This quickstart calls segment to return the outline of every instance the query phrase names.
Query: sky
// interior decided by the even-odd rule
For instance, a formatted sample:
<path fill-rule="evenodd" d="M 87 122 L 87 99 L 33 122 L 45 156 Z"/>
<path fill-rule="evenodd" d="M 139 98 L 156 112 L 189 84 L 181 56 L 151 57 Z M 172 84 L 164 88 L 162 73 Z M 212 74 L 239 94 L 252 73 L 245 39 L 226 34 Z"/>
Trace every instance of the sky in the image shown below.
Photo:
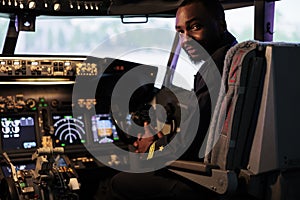
<path fill-rule="evenodd" d="M 299 10 L 300 6 L 300 1 L 298 0 L 282 0 L 284 1 L 276 2 L 275 6 L 276 12 L 277 10 L 275 21 L 275 26 L 274 30 L 276 36 L 276 32 L 283 32 L 287 35 L 292 38 L 293 36 L 297 38 L 297 42 L 300 42 L 300 14 Z"/>
<path fill-rule="evenodd" d="M 274 30 L 274 36 L 273 40 L 275 41 L 298 42 L 300 42 L 300 14 L 299 10 L 300 6 L 300 0 L 281 0 L 275 2 L 275 7 Z M 254 29 L 253 31 L 254 15 L 254 8 L 252 5 L 251 7 L 247 7 L 239 9 L 235 9 L 226 11 L 226 17 L 228 25 L 228 29 L 234 33 L 238 36 L 240 36 L 239 41 L 249 39 L 253 39 L 253 35 Z"/>

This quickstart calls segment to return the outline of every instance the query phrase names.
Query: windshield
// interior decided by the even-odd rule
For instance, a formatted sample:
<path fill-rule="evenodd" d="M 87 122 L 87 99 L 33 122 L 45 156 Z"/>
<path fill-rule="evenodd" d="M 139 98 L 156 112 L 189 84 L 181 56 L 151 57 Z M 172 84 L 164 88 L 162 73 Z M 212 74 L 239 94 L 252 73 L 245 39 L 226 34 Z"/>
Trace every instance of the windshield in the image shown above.
<path fill-rule="evenodd" d="M 161 17 L 153 18 L 149 18 L 147 23 L 123 23 L 119 17 L 65 17 L 39 16 L 36 20 L 36 28 L 35 32 L 20 32 L 15 52 L 15 54 L 56 55 L 80 55 L 84 56 L 95 55 L 99 57 L 109 57 L 122 59 L 144 64 L 167 66 L 170 51 L 171 51 L 175 33 L 175 18 L 165 18 Z M 289 0 L 276 2 L 275 7 L 274 32 L 274 41 L 296 42 L 300 42 L 299 26 L 300 28 L 300 20 L 297 16 L 297 9 L 300 4 L 297 0 Z M 249 7 L 234 9 L 225 11 L 228 30 L 236 37 L 239 42 L 254 39 L 254 6 Z M 192 73 L 187 68 L 182 68 L 178 65 L 176 70 L 186 73 L 192 74 L 190 80 L 194 80 L 192 76 L 198 69 L 191 69 Z M 2 49 L 6 34 L 7 28 L 2 28 L 0 31 L 0 44 Z M 9 18 L 0 18 L 0 27 L 8 27 Z M 149 46 L 152 41 L 156 41 L 156 46 L 149 50 L 141 49 Z M 194 84 L 190 81 L 185 88 L 191 89 Z M 131 46 L 131 49 L 121 49 L 121 45 Z M 139 21 L 144 19 L 134 19 Z M 136 30 L 140 31 L 132 32 Z"/>
<path fill-rule="evenodd" d="M 15 54 L 20 54 L 66 54 L 87 55 L 102 42 L 114 34 L 118 34 L 127 31 L 140 28 L 165 28 L 174 31 L 175 18 L 149 18 L 148 23 L 130 24 L 123 24 L 119 18 L 105 17 L 76 17 L 72 18 L 44 16 L 37 17 L 36 24 L 36 32 L 20 32 Z M 274 41 L 299 42 L 300 38 L 299 30 L 300 24 L 300 18 L 298 18 L 298 9 L 300 2 L 296 0 L 290 0 L 288 1 L 280 1 L 276 2 L 275 7 L 274 34 Z M 225 10 L 228 29 L 237 37 L 238 41 L 253 39 L 254 27 L 254 6 L 229 10 Z M 0 47 L 3 48 L 8 25 L 9 21 L 8 17 L 0 17 Z M 172 43 L 172 38 L 166 42 Z"/>
<path fill-rule="evenodd" d="M 1 26 L 0 31 L 0 45 L 1 51 L 2 51 L 6 35 L 7 31 L 7 29 L 9 22 L 9 18 L 4 18 L 0 17 L 0 28 Z"/>
<path fill-rule="evenodd" d="M 151 18 L 148 23 L 130 24 L 123 24 L 119 18 L 99 18 L 76 17 L 74 18 L 59 18 L 47 17 L 38 17 L 36 21 L 36 32 L 21 32 L 19 36 L 16 52 L 18 54 L 60 54 L 62 53 L 66 55 L 71 54 L 84 55 L 88 55 L 101 43 L 111 37 L 118 34 L 135 29 L 152 27 L 159 28 L 173 29 L 175 20 L 166 18 L 154 19 L 156 18 Z M 172 38 L 170 38 L 169 43 L 172 43 Z"/>

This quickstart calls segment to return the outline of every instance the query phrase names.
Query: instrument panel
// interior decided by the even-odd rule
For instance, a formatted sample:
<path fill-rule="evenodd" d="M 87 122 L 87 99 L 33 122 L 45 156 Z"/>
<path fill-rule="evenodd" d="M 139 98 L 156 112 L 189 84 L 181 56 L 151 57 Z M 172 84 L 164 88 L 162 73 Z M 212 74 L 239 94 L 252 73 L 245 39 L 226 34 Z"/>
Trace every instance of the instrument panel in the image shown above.
<path fill-rule="evenodd" d="M 0 57 L 0 76 L 21 76 L 19 77 L 28 76 L 47 76 L 45 77 L 54 76 L 72 77 L 80 75 L 85 76 L 94 76 L 98 74 L 99 67 L 106 63 L 105 59 L 97 59 L 98 63 L 94 63 L 86 62 L 86 58 L 82 57 L 45 57 L 47 58 L 39 57 L 24 57 Z"/>
<path fill-rule="evenodd" d="M 61 147 L 65 148 L 65 153 L 75 159 L 81 155 L 84 157 L 90 154 L 86 150 L 86 146 L 97 148 L 106 148 L 105 144 L 110 143 L 114 143 L 122 148 L 128 147 L 119 138 L 120 131 L 112 117 L 110 101 L 114 87 L 121 77 L 127 72 L 142 64 L 109 58 L 100 58 L 76 56 L 10 56 L 0 57 L 0 132 L 1 136 L 0 149 L 1 152 L 6 152 L 14 159 L 25 158 L 29 159 L 32 153 L 38 148 L 42 146 L 41 138 L 44 136 L 51 136 L 54 147 Z M 94 95 L 86 95 L 86 91 L 74 93 L 75 84 L 82 81 L 90 87 L 96 87 Z M 157 71 L 157 67 L 149 66 L 143 73 L 142 79 L 154 83 Z M 116 98 L 123 99 L 122 95 Z M 126 115 L 122 114 L 127 121 Z M 138 80 L 140 77 L 134 77 Z"/>
<path fill-rule="evenodd" d="M 24 175 L 32 174 L 40 166 L 31 159 L 35 153 L 45 147 L 44 138 L 50 138 L 54 150 L 64 149 L 63 159 L 58 166 L 58 173 L 63 174 L 68 172 L 63 170 L 72 170 L 70 180 L 76 177 L 81 184 L 79 195 L 91 200 L 93 194 L 97 189 L 99 182 L 103 181 L 116 172 L 108 166 L 116 165 L 127 166 L 129 162 L 128 156 L 116 155 L 110 146 L 111 144 L 128 152 L 128 143 L 123 140 L 124 136 L 111 111 L 112 107 L 111 102 L 112 95 L 120 101 L 124 100 L 123 93 L 112 94 L 114 89 L 123 76 L 142 64 L 109 58 L 101 58 L 77 56 L 30 56 L 18 55 L 16 56 L 0 56 L 0 158 L 0 179 L 6 185 L 6 179 L 11 177 L 12 173 L 10 165 L 6 161 L 4 154 L 8 155 L 16 170 Z M 152 92 L 143 91 L 143 81 L 154 84 L 157 72 L 157 67 L 147 65 L 140 75 L 135 74 L 127 77 L 131 80 L 135 80 L 141 85 L 137 96 L 133 98 L 130 108 L 137 106 L 142 102 L 139 97 L 144 97 Z M 130 114 L 120 111 L 117 113 L 119 122 L 126 124 Z M 83 83 L 86 87 L 81 90 L 77 90 L 78 84 Z M 89 151 L 92 150 L 98 152 L 96 156 Z M 97 156 L 101 157 L 100 162 Z"/>

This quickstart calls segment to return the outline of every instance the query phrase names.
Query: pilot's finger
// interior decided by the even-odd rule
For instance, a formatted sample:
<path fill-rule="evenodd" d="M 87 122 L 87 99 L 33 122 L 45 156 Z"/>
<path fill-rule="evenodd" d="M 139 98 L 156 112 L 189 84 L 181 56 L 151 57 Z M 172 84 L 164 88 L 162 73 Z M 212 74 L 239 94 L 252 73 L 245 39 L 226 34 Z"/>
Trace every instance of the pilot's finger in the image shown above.
<path fill-rule="evenodd" d="M 133 144 L 134 147 L 138 147 L 138 142 L 135 141 Z"/>
<path fill-rule="evenodd" d="M 137 139 L 140 140 L 142 139 L 142 134 L 140 133 L 137 134 Z"/>
<path fill-rule="evenodd" d="M 149 126 L 151 125 L 146 122 L 144 122 L 144 129 L 146 134 L 146 131 L 150 132 Z"/>

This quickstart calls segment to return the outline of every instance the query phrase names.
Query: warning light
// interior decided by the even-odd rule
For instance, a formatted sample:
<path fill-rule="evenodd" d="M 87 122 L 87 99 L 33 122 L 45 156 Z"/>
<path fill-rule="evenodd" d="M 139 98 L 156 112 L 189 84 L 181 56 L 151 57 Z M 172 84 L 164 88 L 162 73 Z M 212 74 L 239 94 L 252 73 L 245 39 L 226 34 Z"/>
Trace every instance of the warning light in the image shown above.
<path fill-rule="evenodd" d="M 117 66 L 116 65 L 115 70 L 119 71 L 123 71 L 124 70 L 124 66 Z"/>

